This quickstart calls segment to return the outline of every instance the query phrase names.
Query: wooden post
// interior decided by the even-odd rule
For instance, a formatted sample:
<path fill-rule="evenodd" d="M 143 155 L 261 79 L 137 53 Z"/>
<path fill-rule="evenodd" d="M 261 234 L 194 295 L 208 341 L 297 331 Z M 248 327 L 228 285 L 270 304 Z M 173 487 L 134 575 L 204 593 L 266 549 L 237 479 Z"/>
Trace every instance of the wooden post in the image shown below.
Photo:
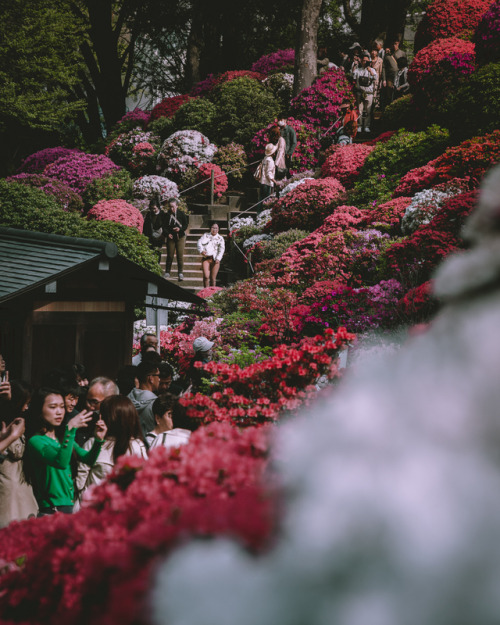
<path fill-rule="evenodd" d="M 214 203 L 214 180 L 215 182 L 214 170 L 212 170 L 211 173 L 211 181 L 210 186 L 211 184 L 210 191 L 210 204 L 213 205 Z"/>

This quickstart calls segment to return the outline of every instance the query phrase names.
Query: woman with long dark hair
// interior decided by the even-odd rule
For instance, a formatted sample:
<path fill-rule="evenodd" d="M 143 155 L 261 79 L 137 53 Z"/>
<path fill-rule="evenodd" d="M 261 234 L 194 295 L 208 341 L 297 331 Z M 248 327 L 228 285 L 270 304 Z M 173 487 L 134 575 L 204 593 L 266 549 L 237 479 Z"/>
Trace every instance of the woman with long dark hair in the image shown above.
<path fill-rule="evenodd" d="M 74 489 L 70 463 L 73 452 L 80 461 L 92 466 L 98 457 L 107 429 L 106 425 L 102 419 L 97 420 L 93 445 L 87 451 L 74 442 L 77 429 L 87 426 L 92 418 L 92 412 L 85 410 L 74 416 L 64 427 L 65 406 L 64 399 L 59 390 L 43 388 L 36 392 L 31 402 L 29 428 L 31 435 L 28 439 L 25 455 L 24 469 L 28 480 L 32 485 L 39 508 L 39 516 L 51 515 L 57 512 L 72 513 L 74 503 Z"/>
<path fill-rule="evenodd" d="M 91 467 L 85 464 L 79 464 L 76 480 L 76 486 L 78 493 L 78 501 L 75 507 L 77 509 L 84 493 L 90 486 L 100 484 L 111 471 L 118 458 L 124 455 L 137 455 L 147 460 L 147 452 L 143 437 L 137 410 L 130 399 L 121 395 L 107 397 L 101 404 L 101 417 L 107 425 L 107 432 L 105 441 L 95 464 Z M 89 449 L 92 444 L 92 438 L 83 446 Z"/>

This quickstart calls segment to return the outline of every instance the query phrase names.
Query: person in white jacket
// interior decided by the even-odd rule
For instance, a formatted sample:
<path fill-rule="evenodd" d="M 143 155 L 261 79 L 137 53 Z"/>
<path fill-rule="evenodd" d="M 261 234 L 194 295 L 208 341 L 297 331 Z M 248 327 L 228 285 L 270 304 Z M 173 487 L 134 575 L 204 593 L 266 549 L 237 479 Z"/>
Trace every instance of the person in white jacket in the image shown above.
<path fill-rule="evenodd" d="M 202 261 L 203 281 L 204 287 L 212 286 L 216 286 L 216 278 L 220 267 L 220 263 L 224 254 L 225 248 L 224 238 L 219 233 L 219 227 L 216 222 L 212 222 L 210 232 L 202 235 L 197 244 L 198 250 L 202 257 Z"/>

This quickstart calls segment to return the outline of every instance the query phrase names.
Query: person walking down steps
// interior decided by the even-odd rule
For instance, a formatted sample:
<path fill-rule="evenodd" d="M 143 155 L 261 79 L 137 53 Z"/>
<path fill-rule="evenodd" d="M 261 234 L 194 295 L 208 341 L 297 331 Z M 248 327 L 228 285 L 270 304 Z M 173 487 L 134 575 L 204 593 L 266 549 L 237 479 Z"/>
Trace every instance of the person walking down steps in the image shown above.
<path fill-rule="evenodd" d="M 177 255 L 178 278 L 179 282 L 184 280 L 183 271 L 184 264 L 185 232 L 188 227 L 189 221 L 189 216 L 182 211 L 178 210 L 179 202 L 176 198 L 169 198 L 168 203 L 169 209 L 165 216 L 165 223 L 166 245 L 167 250 L 166 269 L 163 277 L 169 279 L 174 256 Z"/>

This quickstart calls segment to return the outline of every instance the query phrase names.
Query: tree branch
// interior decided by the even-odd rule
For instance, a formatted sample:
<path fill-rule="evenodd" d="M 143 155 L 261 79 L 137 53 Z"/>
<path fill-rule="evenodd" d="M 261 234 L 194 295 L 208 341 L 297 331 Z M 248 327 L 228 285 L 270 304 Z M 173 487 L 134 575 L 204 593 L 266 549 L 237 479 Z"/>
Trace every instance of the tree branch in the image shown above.
<path fill-rule="evenodd" d="M 350 28 L 357 33 L 359 29 L 360 25 L 353 14 L 351 4 L 351 0 L 342 0 L 342 5 L 345 19 Z"/>

